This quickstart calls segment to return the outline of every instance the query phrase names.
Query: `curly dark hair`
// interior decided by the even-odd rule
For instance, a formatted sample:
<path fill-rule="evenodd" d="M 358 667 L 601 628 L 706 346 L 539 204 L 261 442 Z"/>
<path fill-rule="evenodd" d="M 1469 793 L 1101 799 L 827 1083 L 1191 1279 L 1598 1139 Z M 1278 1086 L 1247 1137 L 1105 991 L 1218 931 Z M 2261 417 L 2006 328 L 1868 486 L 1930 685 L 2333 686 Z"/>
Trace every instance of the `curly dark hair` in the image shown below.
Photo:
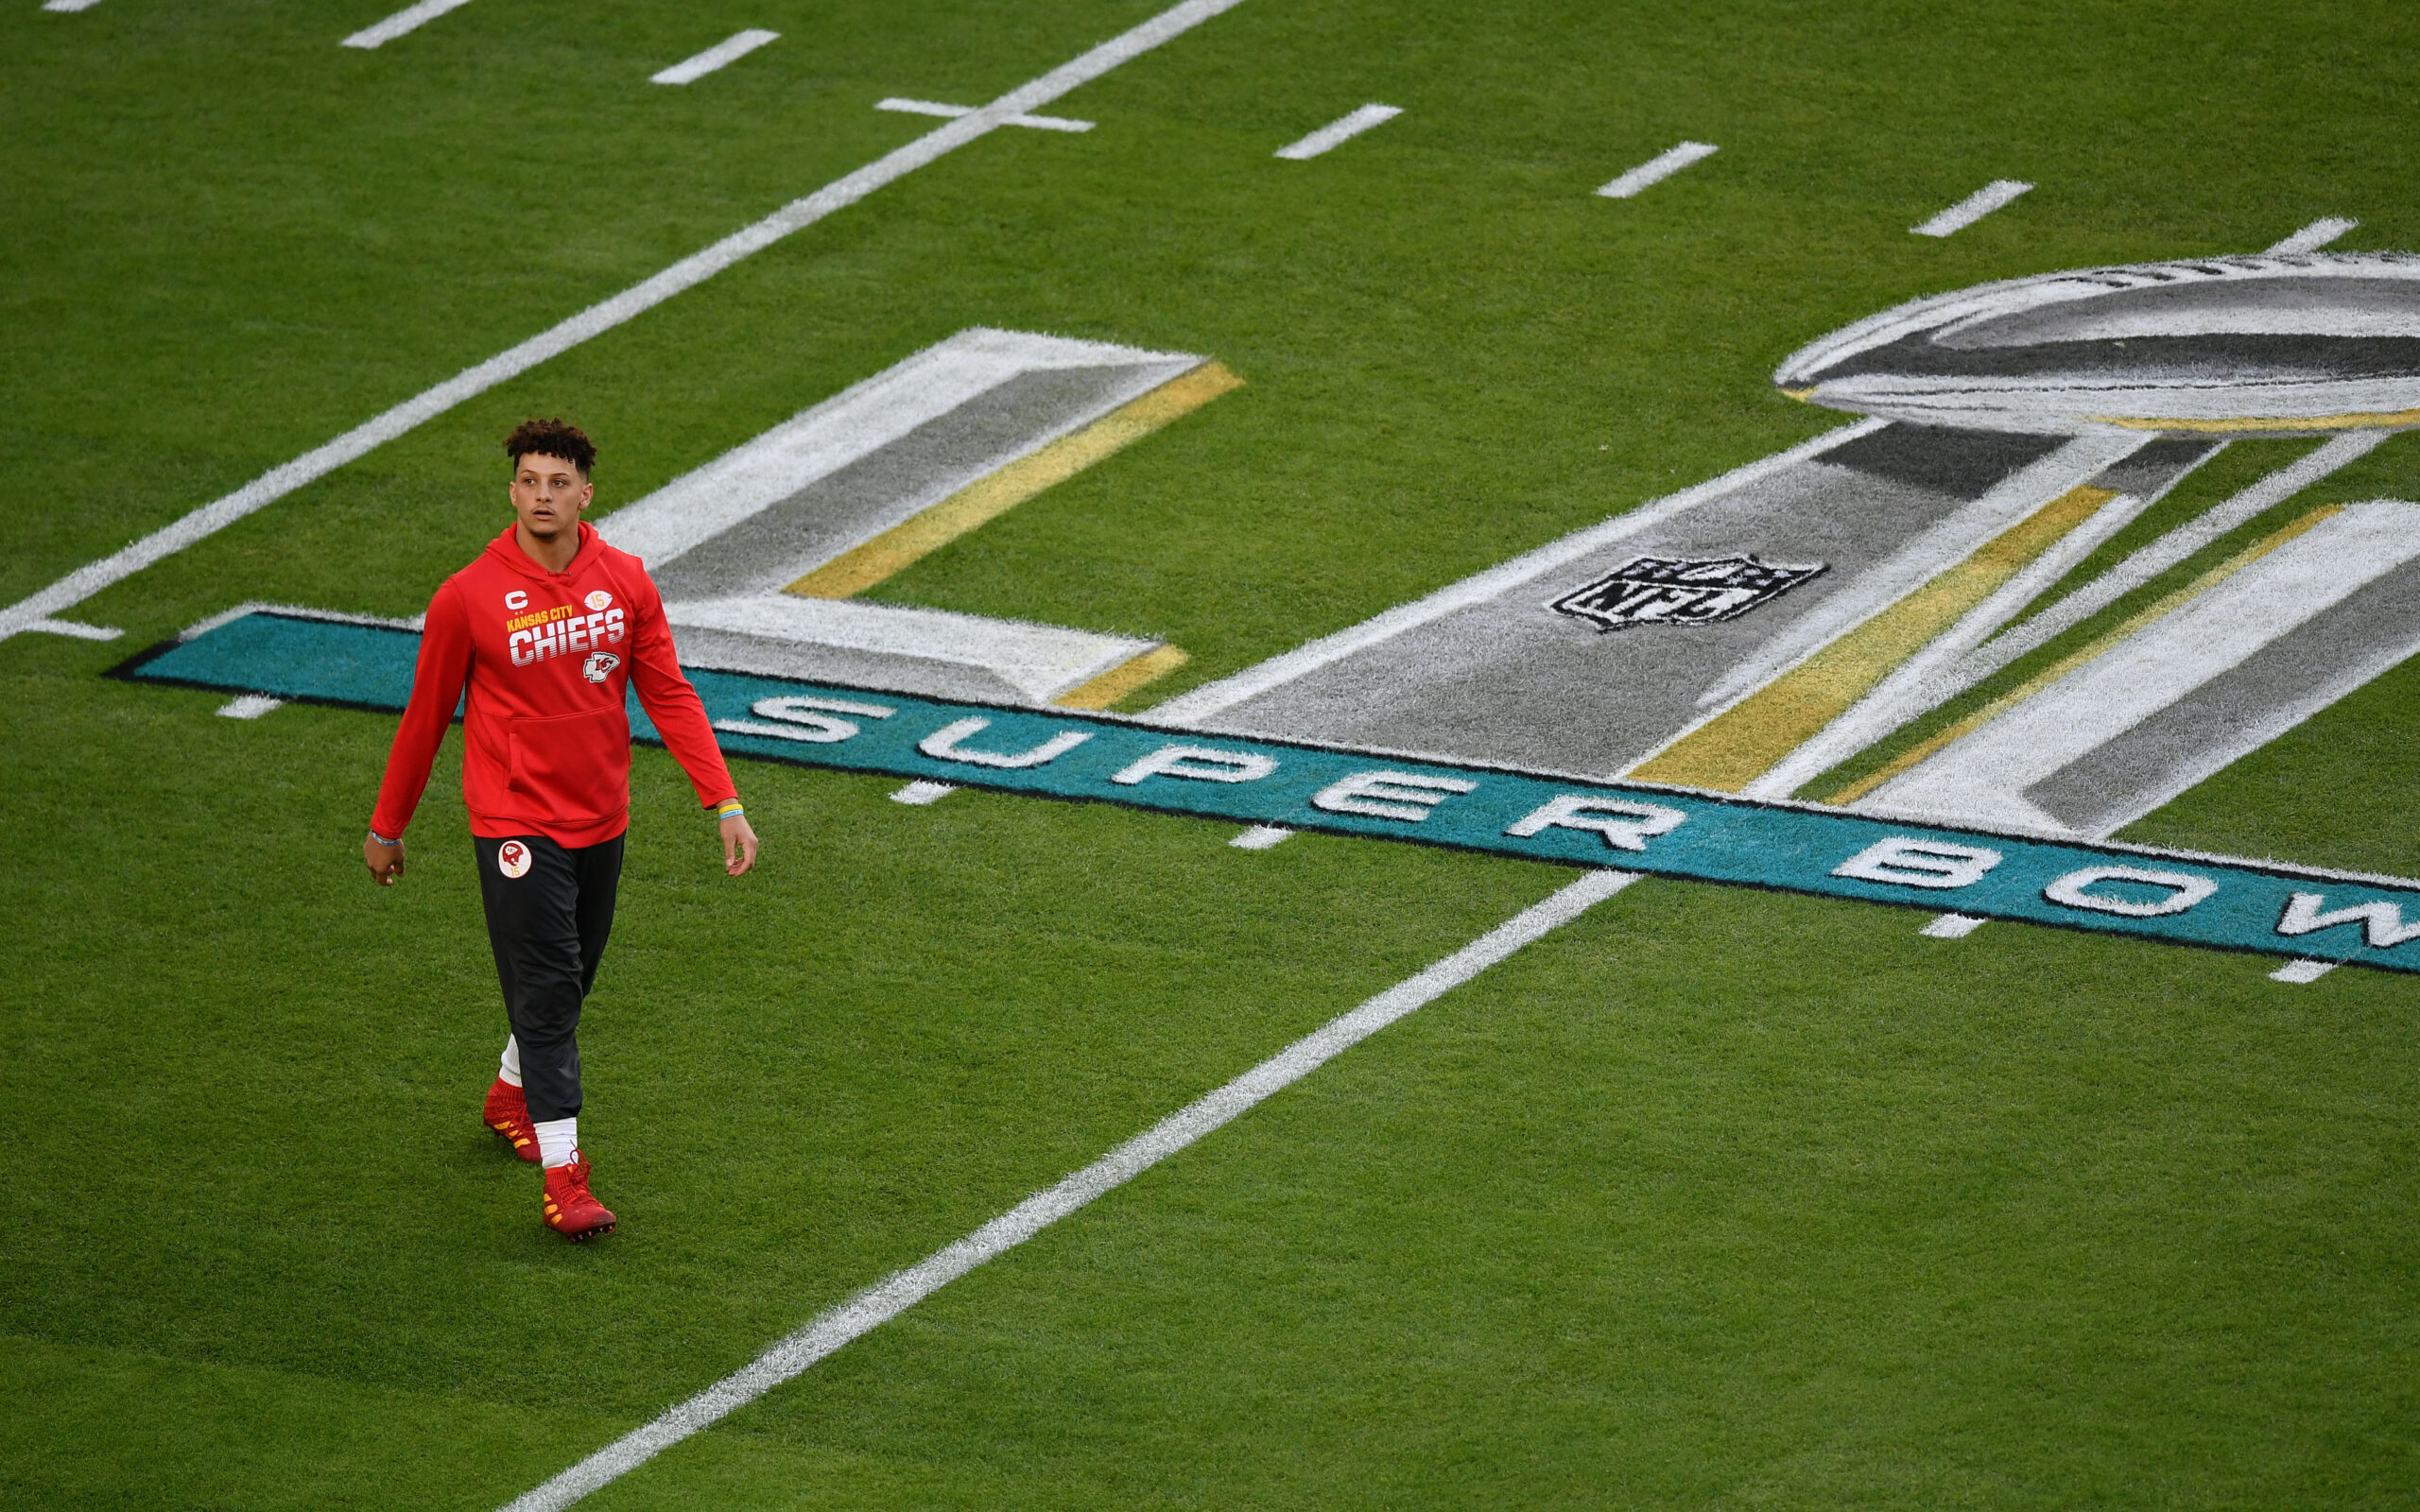
<path fill-rule="evenodd" d="M 505 440 L 504 449 L 516 467 L 523 456 L 533 454 L 558 457 L 574 463 L 583 480 L 588 476 L 596 459 L 596 446 L 581 429 L 560 418 L 539 420 L 527 420 L 516 426 Z"/>

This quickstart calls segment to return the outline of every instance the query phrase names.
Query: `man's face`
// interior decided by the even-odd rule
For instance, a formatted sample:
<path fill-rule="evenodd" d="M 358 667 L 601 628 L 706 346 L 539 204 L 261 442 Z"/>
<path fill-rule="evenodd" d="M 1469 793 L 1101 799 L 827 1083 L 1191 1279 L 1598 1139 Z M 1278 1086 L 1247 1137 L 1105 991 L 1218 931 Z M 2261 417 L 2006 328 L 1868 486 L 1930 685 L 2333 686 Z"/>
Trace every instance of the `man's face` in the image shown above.
<path fill-rule="evenodd" d="M 593 489 L 571 461 L 534 452 L 519 457 L 509 494 L 521 527 L 538 541 L 551 541 L 562 531 L 576 529 L 579 518 L 593 497 Z"/>

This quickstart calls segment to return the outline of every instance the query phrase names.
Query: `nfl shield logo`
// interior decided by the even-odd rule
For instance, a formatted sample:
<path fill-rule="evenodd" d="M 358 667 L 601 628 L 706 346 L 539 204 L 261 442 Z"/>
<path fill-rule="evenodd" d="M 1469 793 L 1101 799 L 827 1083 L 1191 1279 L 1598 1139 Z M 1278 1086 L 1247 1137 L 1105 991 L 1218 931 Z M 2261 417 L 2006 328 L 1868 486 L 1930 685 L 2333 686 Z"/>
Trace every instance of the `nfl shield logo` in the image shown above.
<path fill-rule="evenodd" d="M 1558 612 L 1590 622 L 1606 631 L 1646 625 L 1710 625 L 1735 619 L 1826 571 L 1825 562 L 1801 566 L 1761 563 L 1751 556 L 1737 555 L 1715 558 L 1640 558 L 1558 598 L 1547 607 Z"/>

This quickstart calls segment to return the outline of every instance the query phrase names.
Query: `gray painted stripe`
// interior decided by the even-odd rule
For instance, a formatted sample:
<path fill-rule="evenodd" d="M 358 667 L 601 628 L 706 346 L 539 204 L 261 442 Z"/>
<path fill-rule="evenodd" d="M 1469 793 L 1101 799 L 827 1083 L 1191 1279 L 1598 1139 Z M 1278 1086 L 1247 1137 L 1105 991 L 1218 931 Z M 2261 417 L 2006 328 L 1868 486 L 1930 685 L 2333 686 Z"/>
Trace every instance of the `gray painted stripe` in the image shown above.
<path fill-rule="evenodd" d="M 2357 431 L 2335 437 L 2293 463 L 2256 482 L 2223 503 L 2138 549 L 2108 571 L 1968 655 L 1959 662 L 1945 698 L 1970 686 L 2068 629 L 2266 511 L 2381 444 L 2393 432 Z"/>
<path fill-rule="evenodd" d="M 2207 443 L 2159 441 L 2143 448 L 2091 480 L 2096 486 L 2118 490 L 2117 496 L 2019 571 L 1944 633 L 1916 652 L 1852 708 L 1742 791 L 1754 797 L 1787 797 L 1842 761 L 1962 691 L 1966 684 L 1958 680 L 1958 665 L 1966 653 L 2003 627 L 2164 494 L 2169 487 L 2217 449 Z M 2144 467 L 2144 455 L 2154 451 L 2163 465 Z"/>
<path fill-rule="evenodd" d="M 1734 667 L 1697 700 L 1710 721 L 1895 604 L 2049 503 L 2132 455 L 2153 438 L 2146 435 L 2095 433 L 2067 438 L 2055 450 L 2007 477 L 1965 508 L 1906 539 L 1889 556 L 1866 569 Z"/>
<path fill-rule="evenodd" d="M 936 503 L 1197 366 L 1191 357 L 1170 362 L 1045 369 L 1018 373 L 811 481 L 651 570 L 656 585 L 669 602 L 775 590 L 916 516 Z"/>
<path fill-rule="evenodd" d="M 2061 443 L 1970 433 L 1932 433 L 1895 423 L 1782 472 L 1738 487 L 1567 563 L 1555 574 L 1406 632 L 1217 715 L 1203 726 L 1368 748 L 1427 752 L 1564 772 L 1622 771 L 1703 716 L 1699 696 L 1837 593 L 1853 593 L 1883 561 Z M 1715 558 L 1748 550 L 1769 564 L 1827 564 L 1821 576 L 1729 622 L 1605 633 L 1549 604 L 1638 558 Z"/>
<path fill-rule="evenodd" d="M 1603 547 L 1647 529 L 1707 501 L 1783 472 L 1837 447 L 1885 428 L 1890 421 L 1869 419 L 1832 430 L 1678 493 L 1668 495 L 1547 543 L 1503 563 L 1217 681 L 1205 684 L 1147 712 L 1148 721 L 1182 727 L 1195 726 L 1227 709 L 1431 622 L 1492 599 Z"/>
<path fill-rule="evenodd" d="M 1922 814 L 1951 822 L 2053 833 L 2076 833 L 2034 802 L 2031 791 L 2143 724 L 2164 721 L 2172 707 L 2380 578 L 2399 575 L 2420 549 L 2420 506 L 2380 501 L 2350 507 L 2256 559 L 1888 782 L 1855 808 L 1876 814 Z M 2185 726 L 2177 737 L 2221 740 L 2217 749 L 2183 749 L 2163 741 L 2165 754 L 2135 758 L 2135 772 L 2149 759 L 2198 782 L 2323 704 L 2303 707 L 2281 726 L 2248 709 L 2212 728 Z M 2324 699 L 2342 695 L 2326 667 L 2312 667 L 2310 696 Z M 2132 801 L 2106 795 L 2086 801 Z"/>
<path fill-rule="evenodd" d="M 2026 798 L 2082 834 L 2103 836 L 2159 808 L 2420 651 L 2420 575 L 2400 569 L 2387 574 L 2138 724 L 2026 790 Z"/>

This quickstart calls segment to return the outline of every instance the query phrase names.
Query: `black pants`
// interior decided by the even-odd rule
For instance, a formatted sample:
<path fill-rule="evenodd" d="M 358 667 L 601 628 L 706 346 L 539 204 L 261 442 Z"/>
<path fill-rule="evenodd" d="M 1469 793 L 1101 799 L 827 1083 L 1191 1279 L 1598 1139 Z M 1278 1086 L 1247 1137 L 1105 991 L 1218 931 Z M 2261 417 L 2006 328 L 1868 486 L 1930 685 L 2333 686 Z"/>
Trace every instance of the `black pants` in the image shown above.
<path fill-rule="evenodd" d="M 518 1045 L 525 1093 L 532 1121 L 541 1123 L 575 1116 L 581 1104 L 577 1030 L 584 998 L 592 986 L 610 935 L 624 849 L 623 837 L 574 850 L 541 835 L 502 840 L 475 837 L 486 919 L 510 1027 Z"/>

